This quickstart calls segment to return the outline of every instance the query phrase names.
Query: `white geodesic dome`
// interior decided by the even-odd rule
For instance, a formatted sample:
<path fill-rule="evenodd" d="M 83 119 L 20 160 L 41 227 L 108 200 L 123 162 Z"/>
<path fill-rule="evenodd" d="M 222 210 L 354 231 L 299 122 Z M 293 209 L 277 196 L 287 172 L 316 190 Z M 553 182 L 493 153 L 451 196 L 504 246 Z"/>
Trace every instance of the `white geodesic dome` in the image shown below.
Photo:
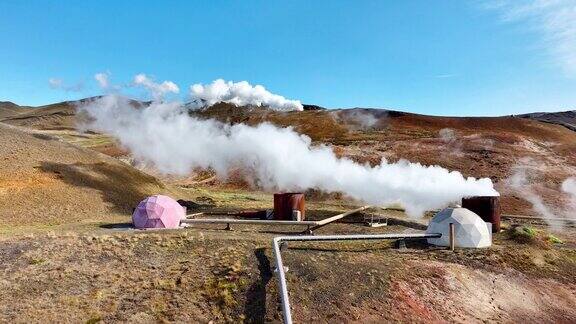
<path fill-rule="evenodd" d="M 447 208 L 441 211 L 430 220 L 426 233 L 439 233 L 443 234 L 440 238 L 428 239 L 428 243 L 438 246 L 449 246 L 449 239 L 450 235 L 449 231 L 450 223 L 454 223 L 455 247 L 470 248 L 481 248 L 491 246 L 492 236 L 491 223 L 486 223 L 475 213 L 465 208 L 458 207 L 456 208 Z"/>

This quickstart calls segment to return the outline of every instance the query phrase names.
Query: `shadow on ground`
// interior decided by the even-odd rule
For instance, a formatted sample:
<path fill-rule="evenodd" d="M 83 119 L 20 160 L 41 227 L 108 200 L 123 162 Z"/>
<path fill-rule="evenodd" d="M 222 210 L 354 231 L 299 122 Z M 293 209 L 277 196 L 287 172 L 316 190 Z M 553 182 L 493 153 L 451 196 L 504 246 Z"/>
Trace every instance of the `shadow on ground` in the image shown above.
<path fill-rule="evenodd" d="M 103 201 L 112 205 L 113 211 L 127 215 L 131 214 L 132 210 L 137 203 L 150 194 L 154 194 L 165 189 L 164 185 L 155 178 L 145 174 L 137 170 L 124 167 L 119 164 L 114 164 L 101 162 L 97 163 L 76 163 L 72 164 L 58 163 L 43 161 L 39 169 L 44 172 L 51 173 L 64 182 L 71 185 L 79 187 L 94 189 L 99 191 Z"/>
<path fill-rule="evenodd" d="M 266 248 L 257 248 L 254 253 L 257 260 L 260 278 L 259 280 L 253 283 L 246 293 L 246 302 L 244 312 L 247 323 L 264 323 L 266 315 L 266 295 L 267 297 L 266 287 L 273 275 L 270 265 L 270 262 L 265 253 Z"/>
<path fill-rule="evenodd" d="M 105 229 L 122 230 L 135 230 L 134 225 L 133 227 L 132 223 L 106 223 L 108 224 L 103 224 L 98 227 Z"/>

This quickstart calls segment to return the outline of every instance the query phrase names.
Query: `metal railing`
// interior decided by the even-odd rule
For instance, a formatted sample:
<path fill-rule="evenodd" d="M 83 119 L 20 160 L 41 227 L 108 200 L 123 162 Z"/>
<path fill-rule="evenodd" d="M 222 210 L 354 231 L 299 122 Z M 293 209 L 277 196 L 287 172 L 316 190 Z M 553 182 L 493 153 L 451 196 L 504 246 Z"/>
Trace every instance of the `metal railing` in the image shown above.
<path fill-rule="evenodd" d="M 227 224 L 227 229 L 230 229 L 230 224 L 241 224 L 264 225 L 275 225 L 298 226 L 308 226 L 307 232 L 311 233 L 311 231 L 319 228 L 351 215 L 365 210 L 373 206 L 364 206 L 321 220 L 314 221 L 278 220 L 247 219 L 214 218 L 203 218 L 185 219 L 181 220 L 181 224 Z M 201 215 L 201 212 L 194 215 L 197 216 Z"/>
<path fill-rule="evenodd" d="M 423 233 L 414 233 L 412 234 L 384 234 L 362 235 L 333 235 L 311 236 L 283 236 L 275 237 L 272 242 L 276 265 L 276 270 L 278 277 L 278 282 L 280 293 L 280 298 L 284 321 L 285 324 L 291 324 L 292 322 L 288 290 L 286 281 L 280 247 L 283 242 L 296 241 L 332 241 L 355 240 L 380 240 L 403 239 L 418 239 L 439 238 L 443 235 L 436 233 L 429 234 Z"/>

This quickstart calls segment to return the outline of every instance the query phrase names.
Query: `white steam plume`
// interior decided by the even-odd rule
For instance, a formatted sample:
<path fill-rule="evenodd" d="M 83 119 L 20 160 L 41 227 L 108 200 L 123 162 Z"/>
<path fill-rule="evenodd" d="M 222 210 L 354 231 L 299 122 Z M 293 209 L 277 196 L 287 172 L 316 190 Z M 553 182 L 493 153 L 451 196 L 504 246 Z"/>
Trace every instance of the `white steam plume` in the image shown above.
<path fill-rule="evenodd" d="M 380 122 L 381 124 L 381 119 L 376 117 L 371 111 L 360 109 L 352 109 L 348 110 L 344 110 L 332 111 L 331 114 L 336 120 L 344 123 L 348 129 L 353 130 L 369 130 L 375 128 Z"/>
<path fill-rule="evenodd" d="M 533 184 L 529 176 L 530 170 L 535 167 L 538 167 L 532 159 L 521 159 L 519 164 L 512 168 L 513 172 L 511 176 L 505 181 L 511 189 L 519 194 L 531 204 L 533 209 L 538 215 L 543 217 L 546 222 L 555 230 L 561 230 L 563 224 L 555 220 L 559 218 L 572 219 L 576 219 L 576 177 L 567 178 L 561 185 L 561 189 L 570 196 L 570 203 L 563 211 L 561 207 L 558 211 L 551 210 L 544 202 L 541 196 L 536 193 L 533 188 Z"/>
<path fill-rule="evenodd" d="M 570 199 L 570 205 L 567 217 L 572 219 L 576 219 L 576 177 L 570 177 L 563 181 L 563 182 L 561 187 L 563 191 L 569 195 Z"/>
<path fill-rule="evenodd" d="M 95 79 L 98 83 L 100 87 L 101 88 L 105 90 L 109 88 L 110 86 L 110 80 L 109 82 L 110 73 L 108 72 L 105 72 L 101 73 L 96 73 L 94 76 Z"/>
<path fill-rule="evenodd" d="M 351 197 L 370 204 L 385 205 L 398 204 L 405 207 L 410 216 L 420 216 L 424 211 L 441 208 L 458 201 L 464 196 L 483 195 L 498 195 L 490 179 L 465 178 L 457 171 L 451 172 L 439 166 L 426 166 L 406 161 L 391 164 L 384 160 L 375 167 L 356 163 L 349 159 L 336 157 L 332 149 L 326 146 L 313 146 L 308 136 L 298 134 L 291 128 L 279 128 L 267 122 L 253 127 L 244 124 L 228 125 L 211 119 L 201 120 L 190 116 L 181 104 L 153 102 L 149 107 L 137 109 L 132 107 L 124 97 L 109 95 L 85 104 L 79 108 L 90 116 L 92 121 L 86 127 L 115 136 L 125 148 L 129 149 L 137 160 L 151 163 L 164 173 L 185 175 L 197 168 L 211 168 L 222 178 L 226 178 L 231 170 L 240 170 L 247 181 L 266 190 L 297 191 L 313 188 L 328 192 L 341 192 Z"/>
<path fill-rule="evenodd" d="M 174 82 L 170 81 L 165 81 L 161 83 L 156 83 L 150 78 L 144 74 L 139 74 L 135 76 L 133 81 L 134 85 L 143 87 L 149 91 L 155 99 L 161 98 L 166 94 L 171 93 L 175 93 L 175 94 L 179 93 L 179 88 Z"/>
<path fill-rule="evenodd" d="M 508 185 L 516 192 L 521 193 L 522 197 L 532 204 L 534 210 L 545 219 L 549 219 L 558 218 L 544 203 L 541 197 L 533 191 L 532 186 L 528 178 L 527 171 L 527 167 L 523 165 L 519 165 L 514 167 L 513 168 L 513 174 L 507 180 Z"/>
<path fill-rule="evenodd" d="M 253 86 L 246 81 L 237 82 L 227 81 L 222 79 L 218 79 L 207 85 L 195 84 L 190 87 L 190 93 L 198 107 L 210 106 L 220 102 L 232 103 L 237 106 L 245 106 L 249 105 L 260 106 L 266 106 L 272 109 L 282 111 L 303 110 L 303 105 L 297 100 L 289 100 L 282 96 L 274 94 L 270 92 L 260 85 Z"/>
<path fill-rule="evenodd" d="M 452 143 L 456 141 L 458 139 L 454 130 L 449 128 L 444 128 L 439 131 L 439 137 L 446 143 Z"/>

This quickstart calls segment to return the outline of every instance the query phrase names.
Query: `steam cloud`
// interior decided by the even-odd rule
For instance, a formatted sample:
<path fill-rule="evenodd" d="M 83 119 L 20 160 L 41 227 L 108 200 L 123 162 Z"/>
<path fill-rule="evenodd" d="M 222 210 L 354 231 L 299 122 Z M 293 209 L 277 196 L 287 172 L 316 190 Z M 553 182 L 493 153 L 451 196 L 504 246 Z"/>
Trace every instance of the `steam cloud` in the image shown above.
<path fill-rule="evenodd" d="M 99 86 L 103 89 L 107 89 L 111 86 L 110 85 L 109 79 L 110 73 L 106 72 L 102 73 L 98 73 L 94 75 L 95 80 L 98 82 Z"/>
<path fill-rule="evenodd" d="M 327 192 L 342 192 L 351 197 L 370 204 L 385 205 L 398 204 L 406 208 L 408 214 L 415 217 L 422 215 L 424 211 L 441 208 L 458 201 L 464 196 L 481 195 L 498 195 L 490 179 L 464 178 L 461 173 L 447 170 L 438 166 L 426 166 L 406 161 L 391 163 L 384 160 L 377 166 L 362 165 L 345 158 L 337 158 L 331 148 L 326 146 L 313 146 L 308 136 L 298 134 L 291 128 L 279 128 L 266 122 L 253 127 L 244 124 L 228 125 L 211 119 L 201 120 L 190 116 L 184 105 L 176 102 L 153 102 L 149 107 L 137 109 L 132 107 L 126 98 L 110 94 L 86 104 L 78 108 L 91 117 L 91 122 L 85 127 L 112 135 L 140 161 L 153 164 L 159 171 L 170 174 L 186 175 L 196 168 L 213 169 L 221 179 L 227 178 L 232 170 L 238 170 L 247 181 L 266 190 L 297 191 L 313 188 Z M 221 96 L 219 91 L 196 89 L 201 93 L 209 93 L 208 97 L 220 100 L 235 97 Z M 228 90 L 232 84 L 219 81 L 215 84 L 226 85 Z"/>
<path fill-rule="evenodd" d="M 209 85 L 195 84 L 190 87 L 190 94 L 195 100 L 197 107 L 210 106 L 220 102 L 232 103 L 238 106 L 245 106 L 250 105 L 259 106 L 266 106 L 272 109 L 282 111 L 303 110 L 303 105 L 297 100 L 289 100 L 282 96 L 274 94 L 270 92 L 260 85 L 253 86 L 246 81 L 237 82 L 227 81 L 218 78 Z"/>
<path fill-rule="evenodd" d="M 576 177 L 568 177 L 562 184 L 561 189 L 570 196 L 570 204 L 571 212 L 569 216 L 571 218 L 576 219 Z"/>
<path fill-rule="evenodd" d="M 563 181 L 561 188 L 564 192 L 568 194 L 570 199 L 569 205 L 564 210 L 554 211 L 549 208 L 544 202 L 541 196 L 534 191 L 529 175 L 530 169 L 533 161 L 529 159 L 521 159 L 519 164 L 513 167 L 513 173 L 506 181 L 509 187 L 513 190 L 519 193 L 531 204 L 533 209 L 538 215 L 542 216 L 553 229 L 558 230 L 562 230 L 562 223 L 553 220 L 561 218 L 576 220 L 576 177 L 570 177 Z"/>
<path fill-rule="evenodd" d="M 75 83 L 77 84 L 69 85 L 65 84 L 63 80 L 58 78 L 49 78 L 48 82 L 50 87 L 54 89 L 62 90 L 68 92 L 79 92 L 83 90 L 84 86 L 85 85 L 81 82 Z"/>
<path fill-rule="evenodd" d="M 458 139 L 454 130 L 449 128 L 444 128 L 439 131 L 439 137 L 446 143 L 452 143 L 456 141 Z"/>
<path fill-rule="evenodd" d="M 347 111 L 345 110 L 334 111 L 330 114 L 338 121 L 342 122 L 351 130 L 367 130 L 375 128 L 381 121 L 379 118 L 375 117 L 373 113 L 359 109 L 355 109 Z"/>
<path fill-rule="evenodd" d="M 144 74 L 139 74 L 134 77 L 134 82 L 133 80 L 134 85 L 143 87 L 149 91 L 155 99 L 162 98 L 165 94 L 172 93 L 179 93 L 179 88 L 174 82 L 170 81 L 165 81 L 161 83 L 156 83 L 150 78 Z"/>

